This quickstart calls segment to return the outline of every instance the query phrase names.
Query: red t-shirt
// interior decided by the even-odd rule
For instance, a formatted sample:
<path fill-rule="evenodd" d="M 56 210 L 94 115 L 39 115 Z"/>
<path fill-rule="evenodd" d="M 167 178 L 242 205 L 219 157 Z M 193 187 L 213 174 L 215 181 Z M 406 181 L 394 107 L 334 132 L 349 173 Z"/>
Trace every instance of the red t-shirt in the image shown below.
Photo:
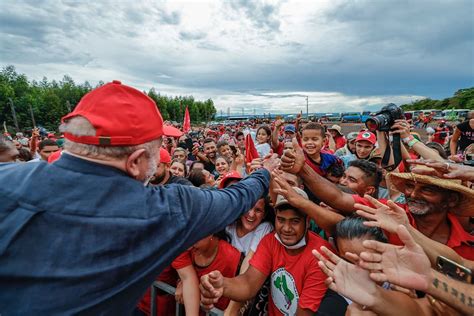
<path fill-rule="evenodd" d="M 286 248 L 276 239 L 274 234 L 268 234 L 261 241 L 254 255 L 250 261 L 250 265 L 257 269 L 266 276 L 271 275 L 271 296 L 269 300 L 269 315 L 295 315 L 298 307 L 316 312 L 326 292 L 327 288 L 324 283 L 326 276 L 320 269 L 317 263 L 319 261 L 310 253 L 314 248 L 319 250 L 322 245 L 331 248 L 327 242 L 312 232 L 307 232 L 307 244 L 303 252 L 297 255 L 292 255 L 288 254 Z"/>
<path fill-rule="evenodd" d="M 341 136 L 336 136 L 338 137 L 334 138 L 335 143 L 336 147 L 336 150 L 341 148 L 345 146 L 346 142 L 346 141 L 345 137 Z"/>
<path fill-rule="evenodd" d="M 179 255 L 171 264 L 171 265 L 164 269 L 162 273 L 158 276 L 157 281 L 161 281 L 166 283 L 172 286 L 176 287 L 177 281 L 179 277 L 176 271 L 177 270 L 193 265 L 189 251 L 185 251 L 185 252 Z M 174 314 L 175 308 L 175 303 L 174 296 L 167 294 L 158 294 L 156 298 L 156 303 L 157 307 L 158 315 L 170 315 L 170 313 Z M 144 296 L 138 304 L 138 308 L 143 312 L 149 316 L 151 312 L 151 289 L 149 288 L 146 292 Z"/>
<path fill-rule="evenodd" d="M 469 260 L 474 260 L 474 249 L 472 245 L 474 245 L 474 236 L 471 235 L 464 230 L 456 216 L 448 212 L 447 217 L 450 227 L 450 235 L 446 244 L 447 246 L 451 248 L 462 257 Z M 409 219 L 410 224 L 415 228 L 417 228 L 415 220 L 413 216 L 408 209 L 408 206 L 405 204 L 397 204 L 401 207 L 403 207 Z M 403 245 L 402 243 L 396 234 L 385 232 L 387 236 L 390 243 L 397 245 Z M 369 206 L 374 207 L 371 203 L 362 197 L 357 195 L 353 195 L 354 201 L 357 203 Z M 387 204 L 387 200 L 383 199 L 378 200 L 383 204 Z"/>
<path fill-rule="evenodd" d="M 239 269 L 241 261 L 241 253 L 235 248 L 226 241 L 220 240 L 218 246 L 218 252 L 216 257 L 210 265 L 206 267 L 201 267 L 194 265 L 198 276 L 198 278 L 215 270 L 219 270 L 224 277 L 230 278 L 234 277 L 239 274 Z M 231 300 L 222 296 L 214 306 L 219 309 L 225 310 Z"/>

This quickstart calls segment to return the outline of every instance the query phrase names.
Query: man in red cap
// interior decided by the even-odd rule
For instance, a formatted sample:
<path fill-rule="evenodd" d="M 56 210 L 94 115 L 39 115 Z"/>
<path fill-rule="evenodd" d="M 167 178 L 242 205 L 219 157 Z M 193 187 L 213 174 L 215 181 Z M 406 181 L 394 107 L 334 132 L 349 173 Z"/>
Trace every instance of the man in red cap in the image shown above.
<path fill-rule="evenodd" d="M 154 176 L 150 181 L 151 184 L 156 185 L 163 185 L 175 183 L 175 184 L 188 185 L 192 185 L 192 183 L 186 178 L 173 175 L 170 171 L 171 157 L 167 150 L 163 148 L 160 148 L 160 161 Z"/>
<path fill-rule="evenodd" d="M 368 131 L 361 131 L 357 136 L 355 142 L 355 153 L 346 155 L 339 158 L 344 162 L 345 168 L 349 168 L 349 163 L 354 160 L 361 159 L 367 160 L 370 159 L 372 151 L 375 149 L 375 145 L 377 141 L 375 134 Z"/>
<path fill-rule="evenodd" d="M 254 205 L 268 189 L 271 171 L 279 164 L 275 157 L 266 160 L 263 169 L 225 190 L 200 190 L 192 187 L 175 185 L 150 187 L 144 186 L 155 173 L 159 159 L 163 124 L 161 116 L 154 102 L 142 92 L 115 81 L 97 88 L 84 96 L 73 112 L 64 117 L 60 129 L 65 138 L 63 155 L 54 163 L 0 164 L 0 183 L 9 183 L 0 189 L 0 310 L 4 315 L 21 314 L 48 315 L 91 314 L 130 314 L 137 302 L 159 273 L 179 254 L 202 238 L 223 229 Z"/>

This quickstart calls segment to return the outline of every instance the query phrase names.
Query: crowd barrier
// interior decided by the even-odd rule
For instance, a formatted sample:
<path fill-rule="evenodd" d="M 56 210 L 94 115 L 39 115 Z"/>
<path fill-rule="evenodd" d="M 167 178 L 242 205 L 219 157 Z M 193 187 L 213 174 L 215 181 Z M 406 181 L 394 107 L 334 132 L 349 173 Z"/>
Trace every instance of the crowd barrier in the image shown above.
<path fill-rule="evenodd" d="M 159 281 L 155 281 L 151 287 L 151 305 L 150 309 L 151 311 L 151 316 L 157 316 L 157 311 L 156 300 L 157 290 L 161 290 L 169 294 L 174 295 L 176 290 L 177 289 L 166 283 Z M 184 306 L 176 301 L 175 316 L 185 316 L 184 310 Z M 223 311 L 216 308 L 214 308 L 206 313 L 206 316 L 220 316 L 224 315 Z"/>

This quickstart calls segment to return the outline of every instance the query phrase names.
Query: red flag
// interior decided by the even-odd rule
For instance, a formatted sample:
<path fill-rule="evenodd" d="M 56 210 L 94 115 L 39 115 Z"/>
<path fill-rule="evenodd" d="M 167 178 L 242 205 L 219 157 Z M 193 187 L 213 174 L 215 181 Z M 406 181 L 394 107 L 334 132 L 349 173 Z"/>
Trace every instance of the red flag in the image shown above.
<path fill-rule="evenodd" d="M 246 136 L 245 141 L 246 161 L 248 163 L 249 163 L 254 159 L 259 158 L 259 155 L 256 149 L 252 138 L 250 134 L 250 133 Z"/>
<path fill-rule="evenodd" d="M 188 107 L 186 107 L 184 118 L 183 125 L 182 129 L 184 133 L 188 133 L 191 128 L 191 124 L 190 117 L 188 109 Z"/>

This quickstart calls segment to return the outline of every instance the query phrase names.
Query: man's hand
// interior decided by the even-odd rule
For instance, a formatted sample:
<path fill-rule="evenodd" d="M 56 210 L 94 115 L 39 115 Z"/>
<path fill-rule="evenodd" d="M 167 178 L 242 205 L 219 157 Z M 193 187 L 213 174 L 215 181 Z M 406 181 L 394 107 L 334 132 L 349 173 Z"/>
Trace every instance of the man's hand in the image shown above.
<path fill-rule="evenodd" d="M 409 122 L 407 120 L 403 119 L 399 119 L 394 121 L 396 122 L 393 124 L 391 133 L 393 134 L 395 133 L 399 133 L 401 138 L 405 138 L 410 136 L 411 135 L 410 132 L 411 126 Z"/>
<path fill-rule="evenodd" d="M 292 141 L 293 145 L 293 150 L 285 150 L 283 155 L 281 158 L 281 169 L 285 171 L 290 173 L 297 174 L 301 171 L 305 163 L 305 158 L 304 153 L 297 141 L 294 137 Z"/>
<path fill-rule="evenodd" d="M 272 178 L 274 181 L 275 187 L 274 192 L 281 195 L 294 207 L 300 209 L 304 207 L 302 207 L 308 200 L 304 198 L 293 189 L 284 178 L 280 176 L 281 171 L 275 170 L 272 174 Z"/>
<path fill-rule="evenodd" d="M 276 119 L 274 126 L 275 124 L 275 129 L 278 130 L 280 129 L 284 122 L 280 119 L 278 119 L 277 121 Z"/>
<path fill-rule="evenodd" d="M 368 250 L 360 253 L 360 258 L 359 265 L 364 268 L 373 271 L 370 276 L 375 282 L 389 282 L 406 288 L 426 291 L 431 283 L 431 263 L 421 247 L 415 242 L 405 226 L 399 225 L 397 228 L 397 234 L 405 246 L 402 247 L 380 242 L 373 240 L 365 240 L 362 245 Z"/>
<path fill-rule="evenodd" d="M 222 297 L 224 289 L 223 284 L 224 279 L 220 271 L 215 270 L 205 275 L 201 276 L 200 288 L 201 294 L 201 304 L 205 309 L 209 310 L 213 308 L 215 303 Z"/>
<path fill-rule="evenodd" d="M 323 246 L 320 250 L 330 259 L 327 259 L 320 253 L 316 250 L 311 251 L 319 260 L 318 264 L 323 272 L 328 276 L 325 283 L 330 289 L 339 293 L 345 296 L 359 304 L 364 305 L 369 307 L 374 305 L 377 299 L 376 295 L 378 290 L 376 283 L 369 278 L 369 271 L 365 270 L 358 266 L 348 262 L 342 259 Z"/>
<path fill-rule="evenodd" d="M 262 163 L 263 167 L 264 168 L 268 170 L 271 173 L 276 169 L 280 167 L 280 163 L 281 163 L 280 159 L 279 159 L 277 154 L 269 154 L 264 158 Z"/>
<path fill-rule="evenodd" d="M 408 217 L 404 209 L 400 207 L 393 202 L 389 200 L 386 206 L 369 195 L 365 195 L 364 198 L 374 205 L 376 208 L 371 207 L 356 203 L 354 206 L 357 211 L 355 212 L 359 215 L 370 220 L 363 223 L 367 226 L 374 227 L 378 227 L 383 229 L 391 233 L 396 233 L 397 228 L 400 224 L 406 226 L 410 225 Z"/>
<path fill-rule="evenodd" d="M 414 173 L 433 176 L 450 179 L 458 179 L 468 181 L 474 181 L 474 168 L 468 166 L 453 164 L 446 162 L 441 162 L 433 160 L 426 160 L 418 159 L 416 160 L 406 160 L 411 164 L 419 165 L 423 165 L 432 168 L 432 170 L 424 168 L 413 168 L 412 171 Z"/>
<path fill-rule="evenodd" d="M 175 296 L 175 300 L 180 304 L 184 304 L 183 291 L 183 284 L 181 280 L 179 280 L 176 287 Z"/>

